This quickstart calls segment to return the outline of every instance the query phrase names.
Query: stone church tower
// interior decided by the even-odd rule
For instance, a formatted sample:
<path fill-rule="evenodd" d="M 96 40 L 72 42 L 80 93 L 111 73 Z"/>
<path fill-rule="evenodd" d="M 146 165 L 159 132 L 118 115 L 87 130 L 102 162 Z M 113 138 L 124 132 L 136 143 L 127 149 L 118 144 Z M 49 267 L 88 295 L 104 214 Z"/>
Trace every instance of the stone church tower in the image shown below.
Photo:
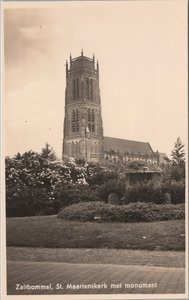
<path fill-rule="evenodd" d="M 66 60 L 66 78 L 65 101 L 64 133 L 63 146 L 63 159 L 67 159 L 70 157 L 79 158 L 83 158 L 88 161 L 99 161 L 103 155 L 103 129 L 101 111 L 101 104 L 99 84 L 99 68 L 98 61 L 95 65 L 95 57 L 91 58 L 84 56 L 82 50 L 81 56 L 74 58 L 70 57 L 70 65 Z"/>

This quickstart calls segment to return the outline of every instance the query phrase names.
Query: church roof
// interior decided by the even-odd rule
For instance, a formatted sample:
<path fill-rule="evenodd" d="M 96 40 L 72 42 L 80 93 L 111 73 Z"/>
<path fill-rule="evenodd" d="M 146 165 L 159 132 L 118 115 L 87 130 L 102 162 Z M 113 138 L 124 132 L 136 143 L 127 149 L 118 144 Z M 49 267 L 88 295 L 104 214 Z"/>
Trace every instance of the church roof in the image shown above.
<path fill-rule="evenodd" d="M 108 151 L 108 152 L 113 150 L 115 152 L 125 153 L 126 152 L 130 154 L 138 154 L 145 155 L 145 154 L 149 155 L 153 154 L 153 151 L 149 143 L 148 142 L 144 142 L 128 140 L 116 138 L 108 137 L 104 137 L 104 151 Z"/>

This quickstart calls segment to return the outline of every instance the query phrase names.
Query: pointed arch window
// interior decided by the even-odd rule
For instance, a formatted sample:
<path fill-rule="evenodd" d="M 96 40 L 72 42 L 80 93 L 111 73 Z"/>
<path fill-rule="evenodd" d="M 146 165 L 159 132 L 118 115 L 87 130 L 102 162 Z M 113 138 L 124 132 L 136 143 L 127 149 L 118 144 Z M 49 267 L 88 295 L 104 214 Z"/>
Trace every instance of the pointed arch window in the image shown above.
<path fill-rule="evenodd" d="M 88 112 L 88 122 L 91 122 L 91 109 L 89 107 Z"/>
<path fill-rule="evenodd" d="M 74 78 L 72 82 L 73 92 L 73 100 L 79 99 L 79 78 Z"/>
<path fill-rule="evenodd" d="M 90 98 L 92 101 L 93 97 L 93 81 L 94 80 L 90 79 Z"/>
<path fill-rule="evenodd" d="M 72 83 L 73 87 L 73 100 L 76 100 L 76 81 L 74 78 Z"/>
<path fill-rule="evenodd" d="M 79 98 L 79 78 L 76 78 L 76 94 L 78 100 Z"/>
<path fill-rule="evenodd" d="M 75 132 L 75 122 L 76 118 L 75 120 L 76 113 L 75 115 L 75 110 L 73 110 L 72 113 L 72 132 Z"/>
<path fill-rule="evenodd" d="M 79 132 L 79 112 L 77 108 L 76 111 L 76 132 Z"/>
<path fill-rule="evenodd" d="M 95 113 L 93 108 L 92 110 L 91 117 L 91 121 L 94 122 L 95 122 Z"/>
<path fill-rule="evenodd" d="M 78 109 L 76 109 L 72 111 L 72 132 L 79 132 L 79 113 Z"/>
<path fill-rule="evenodd" d="M 88 112 L 88 127 L 90 132 L 95 132 L 95 112 L 93 108 L 92 111 L 89 107 Z"/>
<path fill-rule="evenodd" d="M 89 91 L 90 87 L 89 84 L 89 78 L 87 78 L 87 99 L 89 99 L 89 93 L 90 95 Z"/>
<path fill-rule="evenodd" d="M 82 80 L 81 85 L 81 97 L 83 101 L 84 99 L 84 82 Z"/>

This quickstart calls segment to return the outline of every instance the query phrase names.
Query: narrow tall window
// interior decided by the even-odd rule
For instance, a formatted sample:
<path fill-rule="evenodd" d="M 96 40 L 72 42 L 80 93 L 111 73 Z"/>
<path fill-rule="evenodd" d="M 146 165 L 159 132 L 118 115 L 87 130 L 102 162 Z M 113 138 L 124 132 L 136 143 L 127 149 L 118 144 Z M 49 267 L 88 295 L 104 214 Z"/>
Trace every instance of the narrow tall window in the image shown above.
<path fill-rule="evenodd" d="M 73 100 L 76 100 L 76 79 L 73 79 L 73 84 L 72 82 L 73 86 Z"/>
<path fill-rule="evenodd" d="M 88 127 L 90 132 L 95 132 L 95 112 L 93 108 L 92 111 L 89 107 L 88 112 Z"/>
<path fill-rule="evenodd" d="M 95 113 L 93 108 L 92 111 L 92 116 L 91 121 L 94 122 L 95 122 Z"/>
<path fill-rule="evenodd" d="M 91 122 L 91 109 L 89 107 L 88 112 L 88 122 Z"/>
<path fill-rule="evenodd" d="M 81 85 L 81 97 L 83 101 L 84 99 L 84 84 L 82 80 Z"/>
<path fill-rule="evenodd" d="M 76 130 L 76 113 L 74 109 L 72 112 L 72 132 L 75 132 Z"/>
<path fill-rule="evenodd" d="M 76 111 L 76 117 L 75 124 L 76 132 L 79 132 L 79 112 L 77 108 Z"/>
<path fill-rule="evenodd" d="M 87 99 L 89 99 L 89 78 L 87 78 Z"/>
<path fill-rule="evenodd" d="M 90 79 L 90 98 L 92 101 L 93 97 L 93 81 L 94 80 Z"/>
<path fill-rule="evenodd" d="M 78 109 L 74 110 L 72 112 L 72 132 L 79 132 L 79 113 Z"/>
<path fill-rule="evenodd" d="M 79 78 L 77 78 L 76 81 L 76 91 L 77 99 L 79 99 Z"/>

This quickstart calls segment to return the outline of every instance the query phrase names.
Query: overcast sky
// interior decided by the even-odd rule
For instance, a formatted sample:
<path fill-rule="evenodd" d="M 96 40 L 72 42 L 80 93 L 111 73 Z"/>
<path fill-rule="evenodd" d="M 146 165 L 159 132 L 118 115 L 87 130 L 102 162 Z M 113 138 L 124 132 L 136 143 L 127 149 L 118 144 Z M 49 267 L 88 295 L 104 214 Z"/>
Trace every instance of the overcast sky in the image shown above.
<path fill-rule="evenodd" d="M 153 1 L 91 2 L 66 2 L 52 5 L 49 9 L 46 2 L 44 7 L 24 5 L 10 9 L 4 11 L 5 76 L 4 103 L 6 154 L 11 156 L 19 152 L 31 150 L 40 151 L 47 141 L 52 146 L 59 157 L 61 156 L 63 133 L 65 79 L 65 62 L 71 53 L 73 57 L 79 56 L 82 48 L 86 56 L 92 57 L 93 53 L 99 61 L 100 73 L 100 82 L 104 135 L 107 136 L 149 142 L 154 151 L 166 152 L 169 156 L 178 135 L 186 146 L 187 140 L 187 20 L 187 0 L 163 1 Z"/>

